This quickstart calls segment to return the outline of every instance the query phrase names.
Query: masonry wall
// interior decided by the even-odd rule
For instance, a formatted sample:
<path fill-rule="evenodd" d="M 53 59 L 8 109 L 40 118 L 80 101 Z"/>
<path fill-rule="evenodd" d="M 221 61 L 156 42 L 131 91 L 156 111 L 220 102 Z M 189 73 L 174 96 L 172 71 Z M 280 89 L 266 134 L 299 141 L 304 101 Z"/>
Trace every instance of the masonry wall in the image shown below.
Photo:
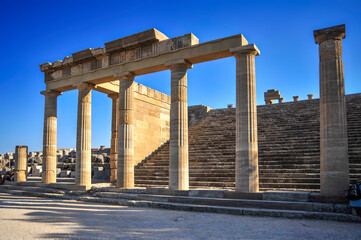
<path fill-rule="evenodd" d="M 134 164 L 136 165 L 160 146 L 164 143 L 169 140 L 170 128 L 170 96 L 167 95 L 137 83 L 135 83 L 135 111 L 134 115 L 135 121 L 134 133 L 135 137 L 134 146 L 135 161 Z"/>

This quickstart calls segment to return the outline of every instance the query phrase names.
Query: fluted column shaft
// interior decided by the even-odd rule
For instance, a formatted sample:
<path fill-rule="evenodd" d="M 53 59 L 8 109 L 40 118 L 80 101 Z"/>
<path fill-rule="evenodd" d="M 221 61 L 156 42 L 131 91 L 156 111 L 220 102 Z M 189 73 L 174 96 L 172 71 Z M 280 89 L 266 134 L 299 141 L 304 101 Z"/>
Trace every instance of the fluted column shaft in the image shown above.
<path fill-rule="evenodd" d="M 255 56 L 260 54 L 258 48 L 253 44 L 250 45 L 234 48 L 230 50 L 236 58 L 236 149 L 235 172 L 236 191 L 241 192 L 255 192 L 259 191 L 258 160 L 258 148 L 257 125 L 256 87 L 255 72 Z"/>
<path fill-rule="evenodd" d="M 15 153 L 15 170 L 14 181 L 17 182 L 23 182 L 27 180 L 26 171 L 27 173 L 27 163 L 28 147 L 26 146 L 16 146 Z"/>
<path fill-rule="evenodd" d="M 342 46 L 341 39 L 345 38 L 345 25 L 338 26 L 314 31 L 314 36 L 317 44 L 319 44 L 320 70 L 320 167 L 321 195 L 328 197 L 344 197 L 344 191 L 349 187 L 349 173 L 348 150 L 346 111 L 346 105 L 344 81 L 343 62 L 341 59 L 342 55 Z"/>
<path fill-rule="evenodd" d="M 87 187 L 91 185 L 91 91 L 93 87 L 92 84 L 85 83 L 77 85 L 78 91 L 78 105 L 77 128 L 77 132 L 76 155 L 76 177 L 75 181 L 76 185 L 81 186 L 85 186 Z"/>
<path fill-rule="evenodd" d="M 57 98 L 61 93 L 57 91 L 44 91 L 40 93 L 45 96 L 44 124 L 43 141 L 43 152 L 42 175 L 42 183 L 56 183 L 57 163 Z"/>
<path fill-rule="evenodd" d="M 134 188 L 134 115 L 134 79 L 135 75 L 131 72 L 127 72 L 120 75 L 119 84 L 119 114 L 118 137 L 118 154 L 117 177 L 117 186 L 121 188 Z"/>
<path fill-rule="evenodd" d="M 119 94 L 113 94 L 108 95 L 112 100 L 112 114 L 111 133 L 111 137 L 110 158 L 110 170 L 111 168 L 110 182 L 116 184 L 117 180 L 117 171 L 118 151 L 118 118 L 119 98 Z"/>
<path fill-rule="evenodd" d="M 180 60 L 168 66 L 171 71 L 171 98 L 170 121 L 170 145 L 169 180 L 169 188 L 175 190 L 189 190 L 189 170 L 188 147 L 188 116 L 187 93 L 187 70 L 193 66 L 185 60 Z"/>

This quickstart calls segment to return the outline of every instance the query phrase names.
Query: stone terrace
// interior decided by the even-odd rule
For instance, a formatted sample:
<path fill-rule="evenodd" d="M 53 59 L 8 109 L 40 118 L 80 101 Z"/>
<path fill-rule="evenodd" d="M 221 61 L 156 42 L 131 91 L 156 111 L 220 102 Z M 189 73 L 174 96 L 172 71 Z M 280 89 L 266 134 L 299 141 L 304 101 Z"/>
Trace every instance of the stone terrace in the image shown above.
<path fill-rule="evenodd" d="M 260 190 L 295 190 L 320 191 L 320 170 L 319 99 L 291 102 L 272 105 L 257 106 L 259 149 L 259 160 Z M 189 127 L 190 187 L 195 188 L 225 188 L 234 189 L 235 183 L 235 109 L 217 109 L 209 111 L 206 117 Z M 349 146 L 350 178 L 351 182 L 361 178 L 361 94 L 347 95 L 347 117 Z M 165 144 L 135 168 L 135 181 L 137 187 L 168 186 L 169 164 L 169 145 Z"/>

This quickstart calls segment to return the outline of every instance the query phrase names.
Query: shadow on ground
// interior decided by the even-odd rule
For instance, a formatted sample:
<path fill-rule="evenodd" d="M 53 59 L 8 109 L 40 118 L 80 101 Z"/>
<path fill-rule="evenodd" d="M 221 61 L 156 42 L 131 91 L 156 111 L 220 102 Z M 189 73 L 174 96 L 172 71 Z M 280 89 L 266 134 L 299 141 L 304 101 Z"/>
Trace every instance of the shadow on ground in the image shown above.
<path fill-rule="evenodd" d="M 2 235 L 15 239 L 23 238 L 68 239 L 361 239 L 361 231 L 360 224 L 328 221 L 293 219 L 278 219 L 274 218 L 238 216 L 218 214 L 176 211 L 127 207 L 65 200 L 58 200 L 11 195 L 0 193 L 0 226 L 4 231 L 0 231 Z M 13 231 L 9 233 L 5 231 Z"/>

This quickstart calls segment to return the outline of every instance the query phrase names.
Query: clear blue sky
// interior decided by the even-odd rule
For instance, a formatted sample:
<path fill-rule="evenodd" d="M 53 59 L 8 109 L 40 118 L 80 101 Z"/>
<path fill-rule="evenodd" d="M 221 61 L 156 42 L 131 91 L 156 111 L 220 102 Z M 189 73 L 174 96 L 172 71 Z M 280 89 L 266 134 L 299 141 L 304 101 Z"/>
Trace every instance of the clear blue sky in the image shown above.
<path fill-rule="evenodd" d="M 242 33 L 250 43 L 255 43 L 262 53 L 256 60 L 257 104 L 263 104 L 263 93 L 269 89 L 278 89 L 286 101 L 292 101 L 292 96 L 298 95 L 302 101 L 310 92 L 319 97 L 318 58 L 318 47 L 314 42 L 312 30 L 346 23 L 346 38 L 343 43 L 346 94 L 361 93 L 361 0 L 295 1 L 160 1 L 79 1 L 73 0 L 53 1 L 19 0 L 17 1 L 2 1 L 0 12 L 1 31 L 0 84 L 0 153 L 13 152 L 16 145 L 28 145 L 30 151 L 42 151 L 44 97 L 39 93 L 46 88 L 38 66 L 42 63 L 60 60 L 82 49 L 100 47 L 106 42 L 152 28 L 158 29 L 169 37 L 174 37 L 192 32 L 203 42 Z M 230 103 L 235 103 L 235 58 L 226 59 L 195 65 L 188 75 L 188 105 L 204 104 L 214 108 L 223 108 Z M 75 147 L 76 133 L 77 91 L 64 92 L 58 99 L 58 148 Z M 111 102 L 105 94 L 93 91 L 92 104 L 92 146 L 110 145 Z M 136 81 L 170 95 L 170 71 L 164 71 L 159 73 L 136 77 Z"/>

